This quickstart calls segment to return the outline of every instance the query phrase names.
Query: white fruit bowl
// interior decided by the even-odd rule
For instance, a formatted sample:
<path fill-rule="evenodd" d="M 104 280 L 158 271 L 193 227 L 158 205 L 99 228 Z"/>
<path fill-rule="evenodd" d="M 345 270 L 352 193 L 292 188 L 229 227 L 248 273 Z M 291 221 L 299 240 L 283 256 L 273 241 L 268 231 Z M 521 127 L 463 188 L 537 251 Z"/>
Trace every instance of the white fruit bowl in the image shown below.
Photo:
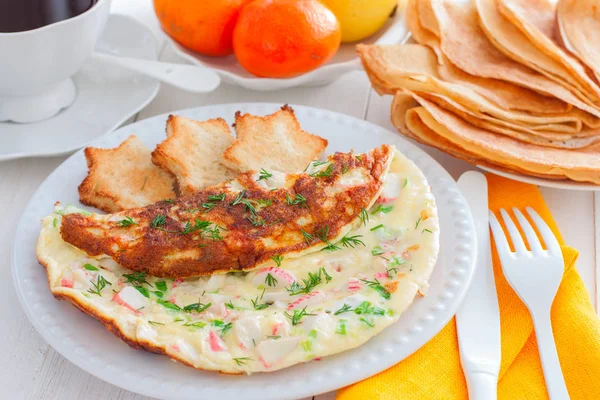
<path fill-rule="evenodd" d="M 332 82 L 350 71 L 363 69 L 355 52 L 355 43 L 342 44 L 334 57 L 325 65 L 305 74 L 292 78 L 285 79 L 261 78 L 255 76 L 244 69 L 236 59 L 234 55 L 223 57 L 214 57 L 201 55 L 185 48 L 170 38 L 168 38 L 176 52 L 187 61 L 210 68 L 220 76 L 223 82 L 253 90 L 262 91 L 270 91 L 284 89 L 299 86 L 321 86 Z M 378 33 L 362 42 L 368 44 L 391 44 L 404 42 L 408 37 L 409 33 L 405 21 L 404 9 L 401 1 L 395 14 Z"/>

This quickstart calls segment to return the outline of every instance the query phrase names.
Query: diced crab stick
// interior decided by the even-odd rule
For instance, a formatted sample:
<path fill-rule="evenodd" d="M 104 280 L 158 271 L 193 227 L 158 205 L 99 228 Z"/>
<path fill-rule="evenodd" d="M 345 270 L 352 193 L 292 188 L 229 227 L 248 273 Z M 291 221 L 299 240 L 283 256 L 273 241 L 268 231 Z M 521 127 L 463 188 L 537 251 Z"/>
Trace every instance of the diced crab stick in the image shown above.
<path fill-rule="evenodd" d="M 393 203 L 397 198 L 398 197 L 384 197 L 383 194 L 377 199 L 376 203 L 378 204 L 382 204 L 384 205 Z"/>
<path fill-rule="evenodd" d="M 283 359 L 297 347 L 300 342 L 300 337 L 287 337 L 289 338 L 272 339 L 268 339 L 261 342 L 257 347 L 257 351 L 261 360 L 265 368 L 269 368 L 275 363 Z"/>
<path fill-rule="evenodd" d="M 411 258 L 411 256 L 408 250 L 402 253 L 402 258 L 405 260 L 410 260 Z"/>
<path fill-rule="evenodd" d="M 195 360 L 197 357 L 197 353 L 195 349 L 183 339 L 177 339 L 177 343 L 173 346 L 177 346 L 177 347 L 181 353 L 189 359 Z"/>
<path fill-rule="evenodd" d="M 105 258 L 101 260 L 102 266 L 101 264 L 101 268 L 102 268 L 112 272 L 112 271 L 116 271 L 120 269 L 121 267 L 113 260 L 109 258 Z"/>
<path fill-rule="evenodd" d="M 383 189 L 381 194 L 377 201 L 378 204 L 388 204 L 394 202 L 399 196 L 401 192 L 404 182 L 397 173 L 388 173 L 385 179 Z"/>
<path fill-rule="evenodd" d="M 256 317 L 245 317 L 236 321 L 234 325 L 234 332 L 239 343 L 240 347 L 248 349 L 253 348 L 255 344 L 259 342 L 262 337 L 262 332 L 260 324 L 260 319 Z"/>
<path fill-rule="evenodd" d="M 270 333 L 274 336 L 277 335 L 280 329 L 283 325 L 283 324 L 284 323 L 280 322 L 276 324 L 275 324 L 272 329 L 272 333 Z"/>
<path fill-rule="evenodd" d="M 232 297 L 218 294 L 208 294 L 207 296 L 211 305 L 206 311 L 225 317 L 228 313 L 228 309 L 226 308 L 225 303 L 230 301 Z"/>
<path fill-rule="evenodd" d="M 97 276 L 97 272 L 88 271 L 80 268 L 73 271 L 72 275 L 76 287 L 85 286 L 87 286 L 91 280 L 95 280 Z"/>
<path fill-rule="evenodd" d="M 360 290 L 361 286 L 359 279 L 355 278 L 350 278 L 348 281 L 348 289 L 349 291 L 353 291 Z"/>
<path fill-rule="evenodd" d="M 222 275 L 212 275 L 207 282 L 205 287 L 203 288 L 208 292 L 209 292 L 217 290 L 221 288 L 226 285 L 225 284 L 226 276 L 221 274 Z"/>
<path fill-rule="evenodd" d="M 322 312 L 311 312 L 312 315 L 308 315 L 303 318 L 302 319 L 301 327 L 308 333 L 313 330 L 318 329 L 325 331 L 329 330 L 329 326 L 332 321 L 330 317 L 326 313 Z M 332 330 L 336 328 L 331 327 Z"/>
<path fill-rule="evenodd" d="M 269 267 L 261 269 L 257 272 L 252 281 L 255 286 L 263 285 L 266 287 L 268 287 L 280 289 L 288 286 L 295 281 L 295 277 L 291 274 L 287 272 L 282 269 L 275 267 Z M 269 273 L 273 279 L 268 278 Z"/>
<path fill-rule="evenodd" d="M 133 287 L 129 286 L 124 288 L 113 296 L 112 301 L 129 309 L 135 312 L 140 312 L 139 310 L 149 304 L 148 299 L 145 297 L 136 289 Z"/>
<path fill-rule="evenodd" d="M 259 357 L 259 361 L 263 364 L 264 368 L 269 369 L 270 367 L 262 357 Z"/>
<path fill-rule="evenodd" d="M 178 286 L 182 283 L 184 282 L 184 280 L 180 278 L 178 278 L 173 281 L 172 288 L 176 288 Z"/>
<path fill-rule="evenodd" d="M 283 300 L 277 300 L 273 302 L 274 307 L 280 309 L 284 309 L 287 307 L 288 303 L 287 301 Z M 288 295 L 288 299 L 289 301 L 289 297 Z"/>
<path fill-rule="evenodd" d="M 380 245 L 383 250 L 388 251 L 396 249 L 398 244 L 399 240 L 398 238 L 395 238 L 391 240 L 385 240 L 380 242 Z"/>
<path fill-rule="evenodd" d="M 285 291 L 274 291 L 272 292 L 265 292 L 263 296 L 262 300 L 266 302 L 273 301 L 282 301 L 289 300 L 290 296 L 289 292 Z"/>
<path fill-rule="evenodd" d="M 375 274 L 375 278 L 379 280 L 384 279 L 388 279 L 389 277 L 387 273 L 382 272 L 378 272 Z"/>
<path fill-rule="evenodd" d="M 208 339 L 211 351 L 216 352 L 226 351 L 227 347 L 221 338 L 215 333 L 211 330 L 209 333 L 209 337 Z"/>
<path fill-rule="evenodd" d="M 69 271 L 67 271 L 63 276 L 61 279 L 61 286 L 69 288 L 73 288 L 74 286 L 74 282 L 72 273 Z"/>
<path fill-rule="evenodd" d="M 321 303 L 325 300 L 326 296 L 324 293 L 316 291 L 318 292 L 312 292 L 302 296 L 293 302 L 288 305 L 287 309 L 290 310 L 297 308 L 303 308 L 309 305 Z"/>

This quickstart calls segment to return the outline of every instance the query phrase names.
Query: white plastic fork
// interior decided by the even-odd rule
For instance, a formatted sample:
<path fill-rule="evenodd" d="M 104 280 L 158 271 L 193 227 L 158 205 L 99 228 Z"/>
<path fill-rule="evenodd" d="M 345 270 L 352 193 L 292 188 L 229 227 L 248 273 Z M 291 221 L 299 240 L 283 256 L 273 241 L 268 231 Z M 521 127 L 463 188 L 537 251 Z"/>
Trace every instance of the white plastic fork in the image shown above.
<path fill-rule="evenodd" d="M 551 400 L 570 399 L 566 386 L 557 353 L 551 324 L 550 311 L 564 272 L 564 261 L 558 241 L 548 226 L 538 214 L 531 207 L 526 208 L 548 250 L 544 250 L 536 233 L 527 219 L 518 209 L 512 208 L 532 251 L 528 251 L 517 227 L 509 215 L 504 209 L 499 210 L 502 216 L 515 250 L 511 252 L 507 239 L 501 226 L 494 214 L 490 211 L 490 225 L 504 274 L 508 282 L 529 310 L 532 317 L 535 331 L 548 394 Z"/>

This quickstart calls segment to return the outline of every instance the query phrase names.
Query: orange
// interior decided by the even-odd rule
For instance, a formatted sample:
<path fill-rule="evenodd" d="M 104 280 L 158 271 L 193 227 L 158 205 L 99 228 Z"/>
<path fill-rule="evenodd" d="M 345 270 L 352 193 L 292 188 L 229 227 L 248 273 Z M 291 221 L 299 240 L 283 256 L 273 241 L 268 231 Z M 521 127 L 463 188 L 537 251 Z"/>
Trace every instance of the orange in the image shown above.
<path fill-rule="evenodd" d="M 215 56 L 223 56 L 233 53 L 232 36 L 240 10 L 249 0 L 212 0 L 208 1 L 196 0 L 154 0 L 154 9 L 163 30 L 173 39 L 187 49 L 206 55 Z"/>
<path fill-rule="evenodd" d="M 341 29 L 335 15 L 325 6 L 317 0 L 255 0 L 244 7 L 240 13 L 233 35 L 234 52 L 241 65 L 250 72 L 260 77 L 287 78 L 303 74 L 316 68 L 330 60 L 338 49 L 341 41 Z"/>

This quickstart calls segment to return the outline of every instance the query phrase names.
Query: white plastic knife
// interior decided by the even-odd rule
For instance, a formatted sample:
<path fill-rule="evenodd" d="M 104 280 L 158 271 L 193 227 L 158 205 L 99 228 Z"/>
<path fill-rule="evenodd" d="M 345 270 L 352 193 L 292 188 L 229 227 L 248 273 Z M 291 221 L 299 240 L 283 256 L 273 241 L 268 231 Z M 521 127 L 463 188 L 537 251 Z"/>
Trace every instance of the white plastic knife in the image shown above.
<path fill-rule="evenodd" d="M 488 193 L 487 180 L 483 174 L 475 171 L 470 171 L 463 174 L 458 181 L 458 185 L 468 202 L 474 219 L 478 246 L 476 267 L 471 285 L 461 306 L 456 315 L 459 347 L 462 367 L 466 378 L 470 400 L 497 400 L 497 386 L 501 360 L 500 337 L 500 324 L 499 309 L 492 264 L 488 218 Z"/>

